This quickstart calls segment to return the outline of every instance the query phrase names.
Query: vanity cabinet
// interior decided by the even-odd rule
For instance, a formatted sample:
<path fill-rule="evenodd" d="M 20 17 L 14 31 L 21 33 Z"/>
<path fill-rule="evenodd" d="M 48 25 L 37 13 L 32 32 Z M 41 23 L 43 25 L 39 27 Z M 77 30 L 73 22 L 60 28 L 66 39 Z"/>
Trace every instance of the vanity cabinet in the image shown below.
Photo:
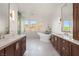
<path fill-rule="evenodd" d="M 73 38 L 77 40 L 79 40 L 79 3 L 73 3 Z"/>
<path fill-rule="evenodd" d="M 26 36 L 25 36 L 21 38 L 20 39 L 13 43 L 1 50 L 0 51 L 0 56 L 22 56 L 26 50 Z"/>
<path fill-rule="evenodd" d="M 0 51 L 0 56 L 4 56 L 4 49 L 3 49 L 1 50 Z"/>
<path fill-rule="evenodd" d="M 50 40 L 53 46 L 61 56 L 79 56 L 79 45 L 73 43 L 64 39 L 59 37 L 60 36 L 52 35 L 53 37 L 52 36 Z M 56 40 L 56 41 L 55 42 L 55 40 Z"/>
<path fill-rule="evenodd" d="M 71 54 L 71 43 L 57 36 L 53 35 L 53 38 L 50 39 L 52 40 L 50 40 L 52 44 L 60 55 L 63 56 L 70 56 Z M 53 40 L 53 43 L 52 41 Z"/>

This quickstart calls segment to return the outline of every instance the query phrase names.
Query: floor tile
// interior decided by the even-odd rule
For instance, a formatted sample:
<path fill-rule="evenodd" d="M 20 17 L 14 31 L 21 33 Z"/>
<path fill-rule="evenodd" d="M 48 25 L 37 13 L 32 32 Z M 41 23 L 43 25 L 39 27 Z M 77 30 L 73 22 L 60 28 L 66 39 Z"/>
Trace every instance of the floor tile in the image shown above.
<path fill-rule="evenodd" d="M 27 39 L 26 42 L 27 40 L 26 45 L 27 48 L 25 53 L 24 56 L 59 56 L 59 55 L 52 45 L 51 45 L 50 41 L 49 43 L 40 41 L 40 39 Z"/>

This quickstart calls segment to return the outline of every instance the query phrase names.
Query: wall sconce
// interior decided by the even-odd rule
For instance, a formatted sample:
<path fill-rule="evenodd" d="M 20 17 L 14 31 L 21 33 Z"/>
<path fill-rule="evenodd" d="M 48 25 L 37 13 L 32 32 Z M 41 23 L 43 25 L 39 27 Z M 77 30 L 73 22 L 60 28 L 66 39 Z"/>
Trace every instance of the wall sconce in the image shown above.
<path fill-rule="evenodd" d="M 59 19 L 59 24 L 61 24 L 61 16 Z"/>
<path fill-rule="evenodd" d="M 61 19 L 60 17 L 60 21 L 61 23 Z"/>
<path fill-rule="evenodd" d="M 14 22 L 15 18 L 15 11 L 10 9 L 10 20 L 13 20 Z"/>

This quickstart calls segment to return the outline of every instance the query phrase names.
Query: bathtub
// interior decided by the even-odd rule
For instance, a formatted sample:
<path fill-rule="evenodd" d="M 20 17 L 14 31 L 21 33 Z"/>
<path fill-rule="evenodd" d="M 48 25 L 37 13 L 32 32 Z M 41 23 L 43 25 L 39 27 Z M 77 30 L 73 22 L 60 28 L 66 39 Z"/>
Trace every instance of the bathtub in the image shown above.
<path fill-rule="evenodd" d="M 46 42 L 50 42 L 50 39 L 49 41 L 51 34 L 47 34 L 39 32 L 38 34 L 40 37 L 40 41 Z"/>

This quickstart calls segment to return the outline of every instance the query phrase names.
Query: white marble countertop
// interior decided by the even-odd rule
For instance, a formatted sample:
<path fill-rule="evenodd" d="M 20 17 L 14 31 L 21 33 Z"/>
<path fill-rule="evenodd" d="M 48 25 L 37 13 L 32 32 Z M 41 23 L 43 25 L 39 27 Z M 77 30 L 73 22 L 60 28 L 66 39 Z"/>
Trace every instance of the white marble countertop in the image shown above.
<path fill-rule="evenodd" d="M 0 39 L 0 50 L 3 49 L 8 46 L 17 41 L 21 38 L 27 35 L 23 34 L 21 35 L 6 35 L 4 39 Z"/>
<path fill-rule="evenodd" d="M 79 45 L 79 41 L 72 38 L 66 35 L 62 34 L 52 33 L 52 34 L 57 36 L 63 39 L 73 43 Z"/>

